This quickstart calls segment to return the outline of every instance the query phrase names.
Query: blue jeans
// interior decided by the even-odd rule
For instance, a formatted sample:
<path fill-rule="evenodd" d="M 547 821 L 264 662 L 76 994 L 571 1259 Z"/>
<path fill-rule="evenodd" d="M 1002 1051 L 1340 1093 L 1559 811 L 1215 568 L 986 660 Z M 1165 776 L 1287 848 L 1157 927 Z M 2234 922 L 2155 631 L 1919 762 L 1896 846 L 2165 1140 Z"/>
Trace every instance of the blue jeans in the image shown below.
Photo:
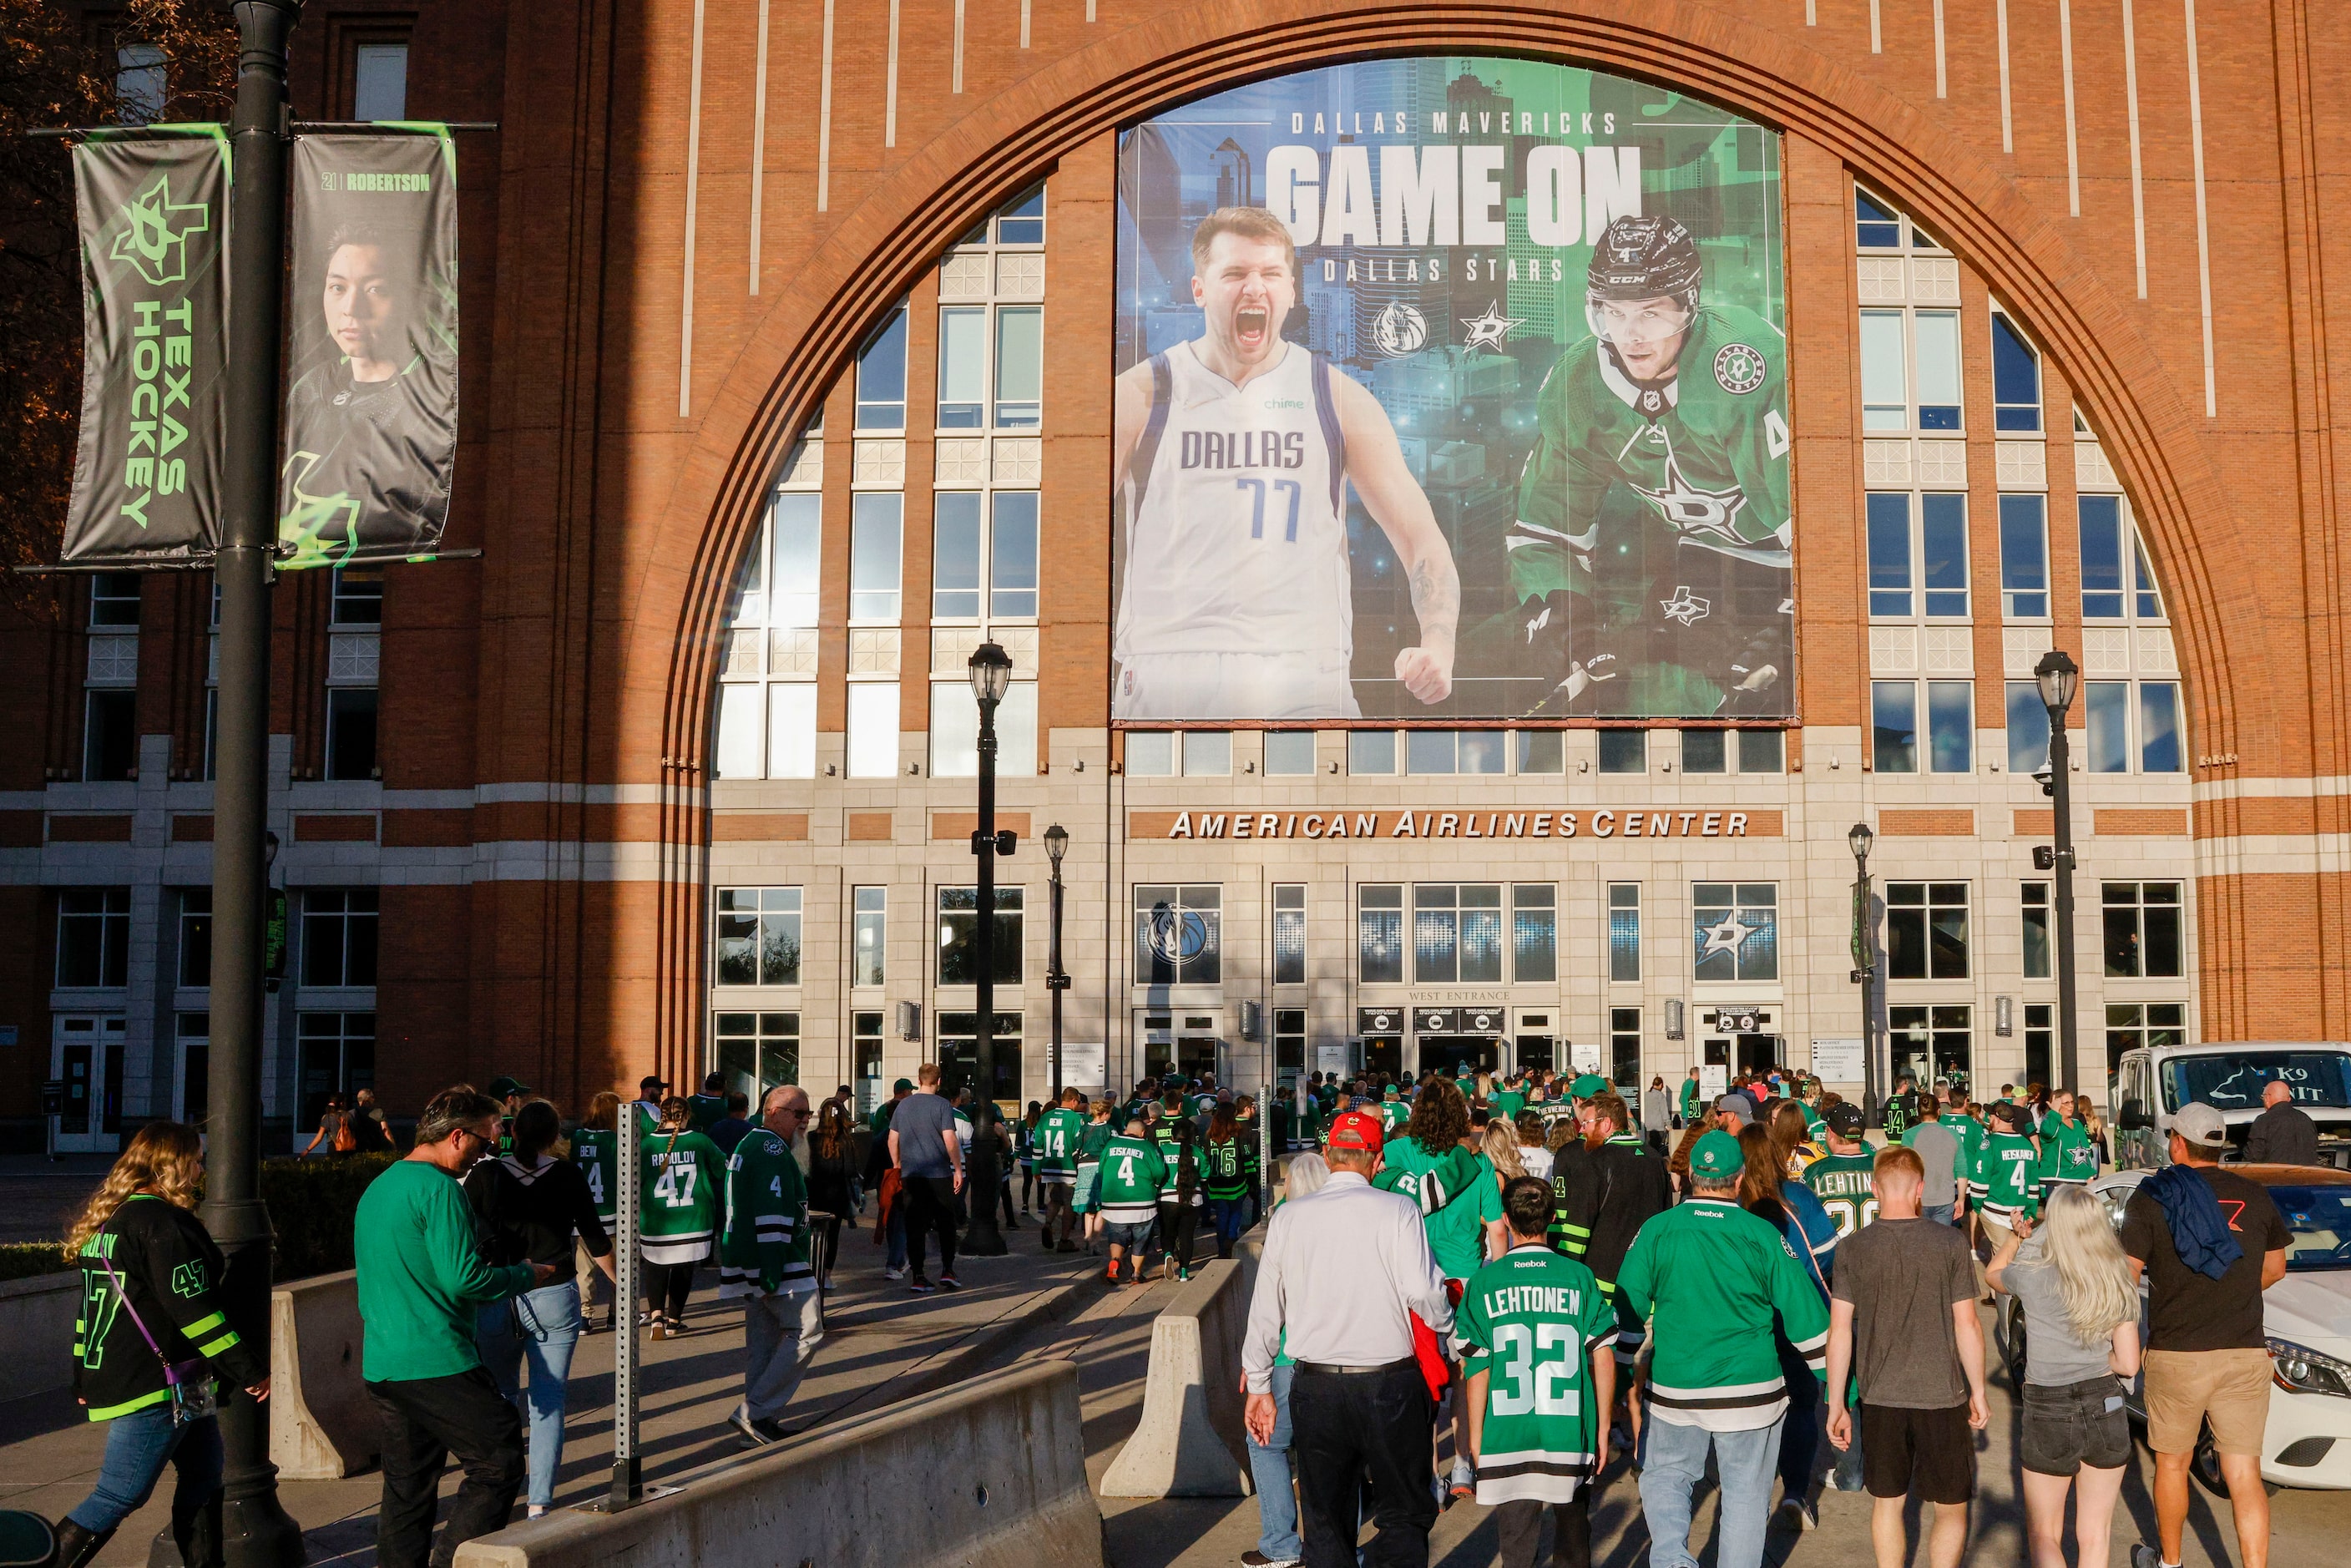
<path fill-rule="evenodd" d="M 903 1187 L 897 1200 L 892 1207 L 886 1228 L 886 1270 L 904 1270 L 907 1264 L 907 1247 L 905 1219 L 906 1195 Z"/>
<path fill-rule="evenodd" d="M 1277 1410 L 1270 1444 L 1261 1446 L 1245 1433 L 1249 1462 L 1260 1512 L 1260 1533 L 1257 1550 L 1276 1563 L 1299 1562 L 1302 1553 L 1297 1502 L 1293 1489 L 1290 1396 L 1294 1367 L 1278 1364 L 1271 1369 L 1271 1388 Z"/>
<path fill-rule="evenodd" d="M 208 1417 L 175 1427 L 169 1399 L 110 1420 L 99 1478 L 92 1492 L 67 1516 L 94 1534 L 111 1531 L 149 1500 L 167 1462 L 177 1468 L 173 1509 L 175 1517 L 190 1515 L 208 1502 L 221 1488 L 225 1455 L 216 1418 Z"/>
<path fill-rule="evenodd" d="M 1929 1221 L 1948 1226 L 1953 1225 L 1956 1204 L 1943 1204 L 1922 1207 L 1922 1217 Z"/>
<path fill-rule="evenodd" d="M 573 1281 L 549 1285 L 479 1309 L 476 1322 L 476 1349 L 501 1394 L 527 1417 L 528 1430 L 528 1503 L 549 1508 L 564 1441 L 564 1416 L 569 1369 L 581 1328 L 580 1298 Z M 529 1370 L 527 1401 L 519 1387 L 520 1371 L 527 1361 Z"/>
<path fill-rule="evenodd" d="M 1777 1467 L 1784 1497 L 1801 1500 L 1809 1498 L 1813 1469 L 1823 1436 L 1824 1406 L 1822 1384 L 1801 1354 L 1782 1339 L 1778 1348 L 1783 1377 L 1791 1403 L 1784 1419 Z"/>
<path fill-rule="evenodd" d="M 1719 1480 L 1717 1568 L 1761 1568 L 1782 1422 L 1747 1431 L 1718 1432 L 1666 1421 L 1653 1411 L 1643 1427 L 1644 1461 L 1638 1483 L 1643 1509 L 1651 1534 L 1650 1568 L 1698 1568 L 1688 1547 L 1693 1493 L 1704 1476 L 1709 1447 L 1713 1449 Z"/>
<path fill-rule="evenodd" d="M 1245 1216 L 1248 1198 L 1220 1199 L 1212 1197 L 1207 1201 L 1217 1240 L 1217 1254 L 1220 1259 L 1231 1257 L 1234 1244 L 1246 1228 Z"/>

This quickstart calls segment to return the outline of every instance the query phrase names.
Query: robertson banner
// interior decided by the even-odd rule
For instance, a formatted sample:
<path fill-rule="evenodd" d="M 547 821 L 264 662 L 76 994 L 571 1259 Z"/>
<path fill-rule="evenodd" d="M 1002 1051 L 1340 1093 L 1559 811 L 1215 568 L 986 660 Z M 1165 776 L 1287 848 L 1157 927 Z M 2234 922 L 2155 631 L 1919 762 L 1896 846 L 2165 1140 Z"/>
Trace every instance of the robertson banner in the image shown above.
<path fill-rule="evenodd" d="M 1387 59 L 1301 72 L 1217 94 L 1125 131 L 1119 178 L 1113 465 L 1116 613 L 1113 716 L 1120 723 L 1792 717 L 1792 549 L 1779 137 L 1773 131 L 1667 89 L 1573 68 L 1502 57 Z"/>
<path fill-rule="evenodd" d="M 77 462 L 61 553 L 66 562 L 140 564 L 207 559 L 217 544 L 225 445 L 225 347 L 227 149 L 217 126 L 149 127 L 137 137 L 94 136 L 73 148 L 85 310 L 85 369 Z"/>
<path fill-rule="evenodd" d="M 425 555 L 436 549 L 445 526 L 455 454 L 458 399 L 457 224 L 454 145 L 445 129 L 420 128 L 424 133 L 304 135 L 294 143 L 289 374 L 283 434 L 278 538 L 287 569 Z"/>

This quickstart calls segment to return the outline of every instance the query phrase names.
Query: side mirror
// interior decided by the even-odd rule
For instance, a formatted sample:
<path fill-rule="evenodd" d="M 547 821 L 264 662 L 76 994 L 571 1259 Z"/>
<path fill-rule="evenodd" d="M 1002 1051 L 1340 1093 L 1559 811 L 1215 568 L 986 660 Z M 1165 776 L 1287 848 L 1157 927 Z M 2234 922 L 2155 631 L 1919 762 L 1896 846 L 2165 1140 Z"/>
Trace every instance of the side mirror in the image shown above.
<path fill-rule="evenodd" d="M 2116 1124 L 2121 1131 L 2144 1131 L 2152 1129 L 2152 1122 L 2142 1101 L 2127 1098 L 2122 1103 L 2117 1113 Z"/>

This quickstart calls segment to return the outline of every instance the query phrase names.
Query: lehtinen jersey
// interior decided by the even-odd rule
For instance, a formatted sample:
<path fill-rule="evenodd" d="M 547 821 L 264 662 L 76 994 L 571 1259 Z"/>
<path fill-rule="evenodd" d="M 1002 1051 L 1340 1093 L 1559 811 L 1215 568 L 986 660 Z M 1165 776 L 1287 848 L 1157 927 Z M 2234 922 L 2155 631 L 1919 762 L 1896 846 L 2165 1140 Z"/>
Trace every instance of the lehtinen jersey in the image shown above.
<path fill-rule="evenodd" d="M 1517 520 L 1508 538 L 1511 588 L 1521 601 L 1561 590 L 1589 593 L 1601 505 L 1614 486 L 1623 482 L 1682 541 L 1768 566 L 1788 568 L 1792 562 L 1787 454 L 1789 449 L 1783 335 L 1757 314 L 1738 307 L 1712 306 L 1698 311 L 1677 359 L 1676 375 L 1661 386 L 1643 386 L 1625 374 L 1612 348 L 1597 338 L 1585 338 L 1568 350 L 1547 376 L 1538 398 L 1538 439 L 1521 471 Z"/>
<path fill-rule="evenodd" d="M 1203 366 L 1188 341 L 1151 359 L 1152 412 L 1131 460 L 1125 497 L 1125 574 L 1117 613 L 1116 658 L 1211 653 L 1283 654 L 1344 669 L 1352 656 L 1352 593 L 1345 525 L 1343 444 L 1326 360 L 1290 342 L 1275 368 L 1238 386 Z"/>

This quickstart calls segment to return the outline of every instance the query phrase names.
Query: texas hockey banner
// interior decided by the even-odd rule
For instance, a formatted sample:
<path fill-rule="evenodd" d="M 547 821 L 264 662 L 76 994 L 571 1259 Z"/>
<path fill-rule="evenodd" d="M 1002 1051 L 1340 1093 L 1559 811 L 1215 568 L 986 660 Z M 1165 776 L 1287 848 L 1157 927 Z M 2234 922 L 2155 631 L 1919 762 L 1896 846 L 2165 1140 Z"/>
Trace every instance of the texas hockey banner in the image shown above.
<path fill-rule="evenodd" d="M 1123 133 L 1118 200 L 1113 473 L 1116 609 L 1113 715 L 1118 722 L 1490 721 L 1672 717 L 1771 720 L 1792 716 L 1791 523 L 1779 137 L 1766 129 L 1663 88 L 1545 62 L 1451 56 L 1346 64 L 1250 84 L 1168 112 Z"/>
<path fill-rule="evenodd" d="M 423 126 L 412 134 L 335 134 L 298 137 L 294 147 L 289 362 L 280 474 L 278 540 L 288 568 L 402 558 L 433 551 L 445 527 L 455 454 L 458 399 L 457 225 L 454 144 L 444 130 Z"/>
<path fill-rule="evenodd" d="M 76 468 L 61 551 L 62 560 L 90 565 L 172 562 L 209 558 L 218 539 L 225 444 L 225 346 L 227 150 L 216 126 L 147 127 L 135 137 L 94 136 L 73 148 L 85 312 L 84 380 Z"/>

